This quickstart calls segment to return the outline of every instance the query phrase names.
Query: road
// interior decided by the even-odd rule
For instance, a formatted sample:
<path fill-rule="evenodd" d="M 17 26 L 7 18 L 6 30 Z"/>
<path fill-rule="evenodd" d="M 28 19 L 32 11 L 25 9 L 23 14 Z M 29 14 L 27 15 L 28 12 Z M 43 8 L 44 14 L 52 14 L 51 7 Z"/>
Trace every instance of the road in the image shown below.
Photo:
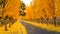
<path fill-rule="evenodd" d="M 22 19 L 20 22 L 26 27 L 27 33 L 28 34 L 60 34 L 60 32 L 52 31 L 48 31 L 45 29 L 40 28 L 32 25 L 30 24 L 25 23 Z"/>

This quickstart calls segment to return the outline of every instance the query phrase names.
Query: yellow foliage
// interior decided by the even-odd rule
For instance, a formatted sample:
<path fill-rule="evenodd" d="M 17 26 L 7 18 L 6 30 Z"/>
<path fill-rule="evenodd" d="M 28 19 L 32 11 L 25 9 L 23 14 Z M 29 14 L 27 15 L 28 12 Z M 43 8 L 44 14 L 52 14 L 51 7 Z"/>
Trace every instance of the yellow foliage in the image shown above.
<path fill-rule="evenodd" d="M 18 19 L 19 15 L 19 12 L 20 0 L 6 0 L 7 2 L 5 6 L 3 15 L 5 18 L 8 14 L 8 16 L 13 18 L 14 19 Z"/>
<path fill-rule="evenodd" d="M 55 12 L 57 17 L 59 17 L 60 15 L 60 0 L 55 0 L 55 5 L 56 9 L 55 10 L 57 11 Z"/>
<path fill-rule="evenodd" d="M 41 17 L 46 18 L 50 18 L 54 16 L 55 16 L 57 16 L 55 17 L 60 16 L 59 12 L 60 14 L 60 1 L 58 0 L 34 0 L 33 3 L 32 1 L 28 9 L 27 7 L 26 10 L 27 15 L 26 13 L 27 17 L 29 17 L 31 19 L 40 19 Z M 53 14 L 55 13 L 55 15 Z M 54 11 L 55 9 L 55 12 Z"/>

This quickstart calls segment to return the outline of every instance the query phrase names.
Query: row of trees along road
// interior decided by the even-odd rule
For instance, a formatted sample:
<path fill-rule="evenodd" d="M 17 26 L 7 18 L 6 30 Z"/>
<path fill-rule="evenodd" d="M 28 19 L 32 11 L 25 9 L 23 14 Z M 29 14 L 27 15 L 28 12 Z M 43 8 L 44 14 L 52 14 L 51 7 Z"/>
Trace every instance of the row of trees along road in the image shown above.
<path fill-rule="evenodd" d="M 28 8 L 27 6 L 26 9 L 26 17 L 24 18 L 28 19 L 26 18 L 30 19 L 34 20 L 32 19 L 36 19 L 40 20 L 40 18 L 43 22 L 43 19 L 47 19 L 45 20 L 49 21 L 49 19 L 53 19 L 53 23 L 56 27 L 57 22 L 56 24 L 56 18 L 60 17 L 60 13 L 59 15 L 60 10 L 59 12 L 60 6 L 59 8 L 60 4 L 59 5 L 60 1 L 58 0 L 33 0 Z"/>

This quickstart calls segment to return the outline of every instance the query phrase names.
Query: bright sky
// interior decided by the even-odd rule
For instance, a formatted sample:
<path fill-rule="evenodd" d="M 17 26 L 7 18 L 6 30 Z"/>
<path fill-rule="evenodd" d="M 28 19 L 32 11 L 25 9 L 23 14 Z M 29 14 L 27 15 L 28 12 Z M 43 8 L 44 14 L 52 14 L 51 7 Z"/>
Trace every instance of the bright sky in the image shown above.
<path fill-rule="evenodd" d="M 20 0 L 24 2 L 26 6 L 28 5 L 29 6 L 31 4 L 29 3 L 33 1 L 31 0 Z"/>

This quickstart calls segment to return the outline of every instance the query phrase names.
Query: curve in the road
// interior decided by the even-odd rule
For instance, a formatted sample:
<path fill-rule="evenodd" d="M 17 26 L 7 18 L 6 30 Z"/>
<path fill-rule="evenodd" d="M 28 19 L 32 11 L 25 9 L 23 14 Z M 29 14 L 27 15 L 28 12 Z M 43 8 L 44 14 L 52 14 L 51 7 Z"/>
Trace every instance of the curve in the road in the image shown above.
<path fill-rule="evenodd" d="M 19 21 L 26 27 L 28 34 L 60 34 L 60 32 L 52 31 L 48 31 L 45 29 L 39 28 L 32 25 L 28 24 L 23 21 Z"/>

